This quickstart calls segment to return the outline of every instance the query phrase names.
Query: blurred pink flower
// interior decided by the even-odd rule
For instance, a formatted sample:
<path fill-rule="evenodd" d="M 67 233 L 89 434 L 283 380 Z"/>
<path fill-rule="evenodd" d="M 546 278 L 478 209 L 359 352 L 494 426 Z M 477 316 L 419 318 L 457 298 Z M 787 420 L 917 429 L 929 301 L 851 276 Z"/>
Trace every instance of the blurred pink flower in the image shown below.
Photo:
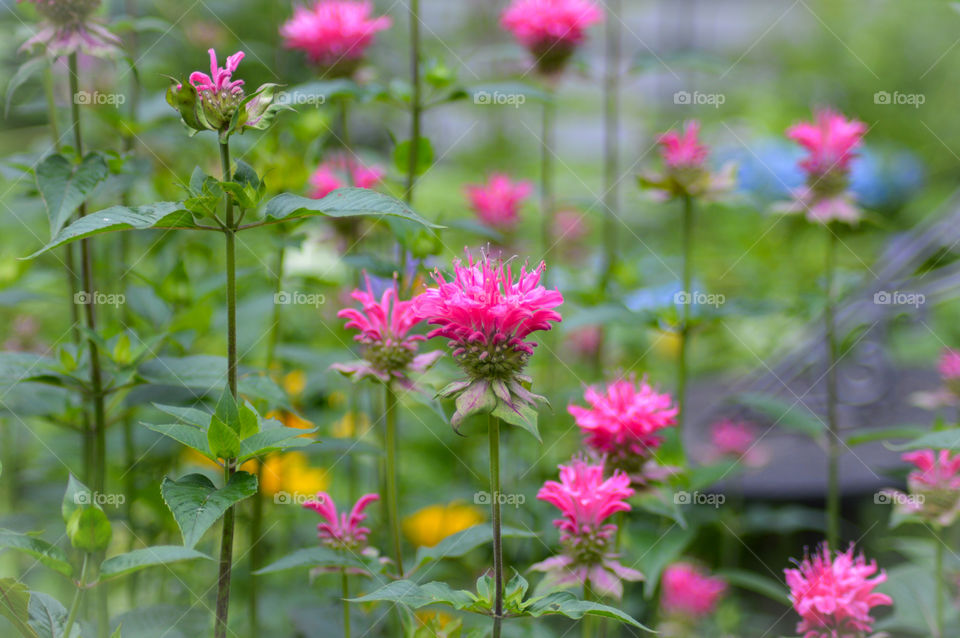
<path fill-rule="evenodd" d="M 942 351 L 939 359 L 938 368 L 941 377 L 944 381 L 951 382 L 960 378 L 960 351 L 948 348 Z"/>
<path fill-rule="evenodd" d="M 80 52 L 93 56 L 103 57 L 119 54 L 121 42 L 119 38 L 94 20 L 92 15 L 100 5 L 100 0 L 17 0 L 33 4 L 44 18 L 39 30 L 22 45 L 21 50 L 28 50 L 38 45 L 44 47 L 49 55 L 55 58 Z"/>
<path fill-rule="evenodd" d="M 766 452 L 757 442 L 757 436 L 754 426 L 749 423 L 724 419 L 712 425 L 710 429 L 710 437 L 714 455 L 718 457 L 732 457 L 750 466 L 756 466 L 763 465 L 768 459 Z"/>
<path fill-rule="evenodd" d="M 805 212 L 808 221 L 826 224 L 835 221 L 855 223 L 860 219 L 861 213 L 848 190 L 850 161 L 855 157 L 855 150 L 861 143 L 867 128 L 865 124 L 856 120 L 849 120 L 828 108 L 816 111 L 813 122 L 802 122 L 787 128 L 786 135 L 806 149 L 810 154 L 798 164 L 807 174 L 807 184 L 793 191 L 793 203 L 780 208 L 785 212 Z"/>
<path fill-rule="evenodd" d="M 952 525 L 960 514 L 960 454 L 953 455 L 947 450 L 938 450 L 926 449 L 906 453 L 901 456 L 903 460 L 913 464 L 918 468 L 907 475 L 908 495 L 893 491 L 889 491 L 898 510 L 908 515 L 916 515 L 928 520 L 936 526 L 945 527 Z"/>
<path fill-rule="evenodd" d="M 320 165 L 309 178 L 310 184 L 314 187 L 310 197 L 318 199 L 324 197 L 334 190 L 349 186 L 361 188 L 373 188 L 383 179 L 385 172 L 380 166 L 366 166 L 356 159 L 342 156 L 336 156 Z"/>
<path fill-rule="evenodd" d="M 526 389 L 522 383 L 531 381 L 522 372 L 537 344 L 527 339 L 533 332 L 551 330 L 551 322 L 561 322 L 561 315 L 554 309 L 563 303 L 563 296 L 556 290 L 548 290 L 539 283 L 545 267 L 543 263 L 529 271 L 523 266 L 515 280 L 510 265 L 483 254 L 476 263 L 470 255 L 466 266 L 454 259 L 454 278 L 448 282 L 438 270 L 433 276 L 437 286 L 427 289 L 414 300 L 419 316 L 435 327 L 427 336 L 447 338 L 457 364 L 468 374 L 468 380 L 452 384 L 439 393 L 446 398 L 468 394 L 468 398 L 458 402 L 458 409 L 452 420 L 455 427 L 469 414 L 491 411 L 499 401 L 522 415 L 522 407 L 531 405 L 541 398 Z"/>
<path fill-rule="evenodd" d="M 562 517 L 553 522 L 560 531 L 562 553 L 532 566 L 533 570 L 546 571 L 550 584 L 561 586 L 582 584 L 587 580 L 599 593 L 619 598 L 623 595 L 621 579 L 633 581 L 643 579 L 641 572 L 622 566 L 611 552 L 617 525 L 603 522 L 617 511 L 630 511 L 630 505 L 623 500 L 634 494 L 628 475 L 616 470 L 610 478 L 604 479 L 604 464 L 591 465 L 580 459 L 574 459 L 570 465 L 560 465 L 560 482 L 547 481 L 537 494 L 537 498 L 552 504 L 561 510 Z"/>
<path fill-rule="evenodd" d="M 355 289 L 350 296 L 361 303 L 361 309 L 347 308 L 340 310 L 337 316 L 348 319 L 344 328 L 358 330 L 355 340 L 364 345 L 364 360 L 344 364 L 338 363 L 330 367 L 357 381 L 369 376 L 383 383 L 396 382 L 408 389 L 415 387 L 409 377 L 409 373 L 423 373 L 442 356 L 443 352 L 439 350 L 417 355 L 418 342 L 426 340 L 426 336 L 409 333 L 420 320 L 414 309 L 414 301 L 400 301 L 395 283 L 386 289 L 378 301 L 374 295 L 369 277 L 366 277 L 366 290 Z"/>
<path fill-rule="evenodd" d="M 589 325 L 577 329 L 568 334 L 567 341 L 573 350 L 581 357 L 585 358 L 594 356 L 600 346 L 602 337 L 602 327 L 595 325 Z"/>
<path fill-rule="evenodd" d="M 506 230 L 511 230 L 519 220 L 519 211 L 524 201 L 532 193 L 533 187 L 531 183 L 526 181 L 513 182 L 508 175 L 501 174 L 492 174 L 486 184 L 466 185 L 465 190 L 472 209 L 483 223 L 495 228 Z"/>
<path fill-rule="evenodd" d="M 685 123 L 682 133 L 672 130 L 659 136 L 657 141 L 660 146 L 661 154 L 667 166 L 673 169 L 694 169 L 702 167 L 706 160 L 710 150 L 706 145 L 700 144 L 698 137 L 700 128 L 699 121 L 693 120 Z"/>
<path fill-rule="evenodd" d="M 886 574 L 882 572 L 871 579 L 878 569 L 875 561 L 867 562 L 862 554 L 855 558 L 853 545 L 845 552 L 838 552 L 833 559 L 825 542 L 813 556 L 805 556 L 795 569 L 784 569 L 793 607 L 802 619 L 796 630 L 806 638 L 831 638 L 860 637 L 870 633 L 874 620 L 869 613 L 874 606 L 892 605 L 893 601 L 888 595 L 873 591 L 875 587 L 886 580 Z"/>
<path fill-rule="evenodd" d="M 684 123 L 682 131 L 671 130 L 660 135 L 657 139 L 666 169 L 662 174 L 641 175 L 641 184 L 651 188 L 666 197 L 690 196 L 711 198 L 731 189 L 735 183 L 735 168 L 733 164 L 726 164 L 716 173 L 710 171 L 706 163 L 710 149 L 699 141 L 700 124 L 697 120 L 692 120 Z"/>
<path fill-rule="evenodd" d="M 362 550 L 366 543 L 370 529 L 360 525 L 366 517 L 364 510 L 370 503 L 379 499 L 379 495 L 375 493 L 370 493 L 363 496 L 358 500 L 350 512 L 339 513 L 330 495 L 324 492 L 319 492 L 314 500 L 304 503 L 303 507 L 316 512 L 326 521 L 317 525 L 318 536 L 323 543 L 335 549 L 348 549 L 352 551 Z"/>
<path fill-rule="evenodd" d="M 342 76 L 352 74 L 359 64 L 377 32 L 390 28 L 392 21 L 387 15 L 372 19 L 373 3 L 368 1 L 321 0 L 308 7 L 296 7 L 292 18 L 281 26 L 280 31 L 285 47 L 304 51 L 311 62 L 327 68 L 334 75 Z"/>
<path fill-rule="evenodd" d="M 666 614 L 687 616 L 697 619 L 710 615 L 726 589 L 726 584 L 722 579 L 709 576 L 705 571 L 691 564 L 682 562 L 669 565 L 662 574 L 661 606 Z"/>
<path fill-rule="evenodd" d="M 670 394 L 657 392 L 644 380 L 637 382 L 635 377 L 614 381 L 601 390 L 591 387 L 586 388 L 584 397 L 589 406 L 568 405 L 568 411 L 586 437 L 586 444 L 607 458 L 613 467 L 624 469 L 632 475 L 639 470 L 649 458 L 652 450 L 659 446 L 663 439 L 658 433 L 662 429 L 675 425 L 678 412 Z"/>
<path fill-rule="evenodd" d="M 513 34 L 515 38 L 535 56 L 539 70 L 548 74 L 561 69 L 574 50 L 585 38 L 585 29 L 605 19 L 602 10 L 589 0 L 513 0 L 501 17 L 501 26 Z"/>

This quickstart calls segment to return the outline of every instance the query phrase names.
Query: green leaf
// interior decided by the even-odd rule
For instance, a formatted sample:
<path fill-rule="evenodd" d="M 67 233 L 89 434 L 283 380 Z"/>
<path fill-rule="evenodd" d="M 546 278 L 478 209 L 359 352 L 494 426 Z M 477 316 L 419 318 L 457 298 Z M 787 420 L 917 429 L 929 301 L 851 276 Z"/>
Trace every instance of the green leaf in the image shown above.
<path fill-rule="evenodd" d="M 323 546 L 317 546 L 298 550 L 253 573 L 257 575 L 261 575 L 299 568 L 328 567 L 345 567 L 367 569 L 366 565 L 352 555 L 346 552 L 339 552 Z"/>
<path fill-rule="evenodd" d="M 512 408 L 507 404 L 500 399 L 492 413 L 493 416 L 499 418 L 506 423 L 520 427 L 527 431 L 535 437 L 538 442 L 542 442 L 538 429 L 538 414 L 533 408 L 526 404 L 518 401 L 515 402 L 516 409 Z"/>
<path fill-rule="evenodd" d="M 29 603 L 29 625 L 36 631 L 36 635 L 40 638 L 66 638 L 65 633 L 68 616 L 67 610 L 60 602 L 48 595 L 38 592 L 31 592 Z M 71 630 L 69 638 L 79 638 L 82 633 L 78 622 Z"/>
<path fill-rule="evenodd" d="M 943 430 L 928 433 L 907 443 L 896 445 L 887 443 L 887 447 L 895 451 L 903 451 L 923 449 L 948 450 L 952 452 L 956 452 L 960 451 L 960 428 L 955 428 L 951 429 Z"/>
<path fill-rule="evenodd" d="M 77 208 L 85 201 L 87 197 L 108 175 L 108 168 L 104 157 L 98 153 L 90 153 L 78 164 L 59 154 L 48 155 L 37 167 L 35 173 L 36 183 L 42 200 L 45 206 L 50 226 L 51 236 L 56 236 Z"/>
<path fill-rule="evenodd" d="M 743 570 L 730 569 L 721 571 L 716 574 L 730 584 L 765 596 L 785 606 L 790 606 L 791 604 L 788 594 L 783 584 L 771 578 Z"/>
<path fill-rule="evenodd" d="M 696 530 L 692 528 L 681 528 L 676 524 L 665 531 L 658 529 L 630 530 L 630 534 L 625 534 L 631 544 L 640 555 L 636 560 L 631 559 L 633 552 L 629 551 L 623 553 L 628 557 L 623 562 L 634 567 L 645 575 L 644 598 L 651 599 L 656 589 L 662 572 L 665 567 L 679 558 L 695 536 Z"/>
<path fill-rule="evenodd" d="M 234 504 L 256 494 L 257 490 L 257 477 L 242 471 L 235 473 L 224 487 L 218 490 L 206 476 L 199 474 L 190 474 L 176 481 L 165 478 L 160 488 L 165 502 L 173 514 L 184 538 L 184 545 L 193 548 L 205 532 Z"/>
<path fill-rule="evenodd" d="M 71 514 L 66 526 L 66 532 L 73 547 L 86 552 L 94 553 L 105 550 L 112 537 L 112 528 L 108 518 L 101 508 L 95 505 L 82 505 Z"/>
<path fill-rule="evenodd" d="M 304 447 L 310 445 L 317 445 L 316 441 L 302 436 L 316 431 L 316 428 L 308 429 L 291 428 L 280 426 L 266 427 L 260 432 L 241 441 L 241 449 L 237 461 L 241 463 L 250 458 L 263 455 L 269 452 L 278 451 L 295 447 Z"/>
<path fill-rule="evenodd" d="M 776 426 L 795 430 L 812 438 L 816 438 L 823 434 L 826 427 L 822 419 L 812 412 L 801 401 L 789 402 L 772 396 L 754 393 L 746 393 L 736 396 L 736 402 L 741 404 L 769 417 Z"/>
<path fill-rule="evenodd" d="M 102 562 L 100 569 L 100 580 L 110 579 L 135 572 L 148 567 L 171 564 L 177 562 L 197 559 L 214 560 L 212 557 L 188 547 L 171 545 L 160 545 L 134 550 L 130 552 L 111 557 Z"/>
<path fill-rule="evenodd" d="M 488 524 L 478 524 L 447 537 L 432 547 L 419 547 L 411 573 L 429 563 L 443 559 L 460 558 L 476 548 L 492 543 L 492 527 Z M 537 537 L 535 533 L 505 526 L 501 531 L 502 538 L 530 538 Z"/>
<path fill-rule="evenodd" d="M 350 600 L 350 602 L 368 602 L 385 601 L 403 604 L 413 609 L 417 609 L 432 604 L 443 604 L 451 606 L 457 609 L 467 609 L 474 605 L 476 598 L 471 592 L 464 590 L 454 590 L 445 583 L 439 582 L 430 582 L 423 585 L 419 585 L 409 580 L 399 580 L 388 584 L 373 592 Z"/>
<path fill-rule="evenodd" d="M 211 420 L 207 433 L 207 441 L 211 452 L 215 457 L 225 459 L 232 459 L 238 456 L 241 451 L 241 442 L 236 432 L 218 416 L 214 415 Z"/>
<path fill-rule="evenodd" d="M 283 221 L 314 216 L 322 216 L 338 218 L 362 216 L 382 217 L 389 216 L 401 218 L 432 228 L 442 228 L 424 219 L 405 203 L 395 198 L 368 189 L 356 188 L 340 188 L 320 199 L 312 199 L 288 193 L 277 195 L 266 204 L 264 216 L 267 223 L 272 220 Z"/>
<path fill-rule="evenodd" d="M 178 420 L 205 430 L 208 427 L 210 419 L 210 413 L 196 408 L 159 404 L 153 403 L 154 407 L 168 414 L 177 418 Z"/>
<path fill-rule="evenodd" d="M 425 137 L 420 137 L 418 142 L 415 172 L 417 175 L 421 175 L 427 171 L 432 165 L 434 161 L 434 152 L 433 147 L 429 139 Z M 397 144 L 394 149 L 393 156 L 394 163 L 398 171 L 404 174 L 409 174 L 409 167 L 411 147 L 411 140 L 406 140 Z"/>
<path fill-rule="evenodd" d="M 239 416 L 237 402 L 231 393 L 228 386 L 224 386 L 217 404 L 215 408 L 214 416 L 218 418 L 235 432 L 239 433 L 240 429 Z"/>
<path fill-rule="evenodd" d="M 185 357 L 160 357 L 145 362 L 138 370 L 139 375 L 149 383 L 195 389 L 207 393 L 217 392 L 220 397 L 227 371 L 227 358 L 211 355 L 193 355 Z M 243 375 L 239 380 L 238 389 L 241 395 L 266 401 L 272 407 L 288 407 L 288 400 L 283 390 L 266 375 L 251 375 Z M 210 420 L 208 414 L 204 428 Z"/>
<path fill-rule="evenodd" d="M 136 207 L 116 206 L 90 214 L 78 219 L 62 230 L 44 246 L 25 259 L 31 259 L 58 246 L 84 238 L 104 233 L 136 229 L 157 229 L 192 228 L 196 226 L 190 213 L 179 202 L 157 202 Z"/>
<path fill-rule="evenodd" d="M 5 97 L 4 118 L 8 116 L 12 99 L 17 89 L 23 85 L 32 76 L 43 68 L 48 64 L 48 59 L 44 55 L 28 60 L 21 65 L 8 83 L 6 89 Z"/>
<path fill-rule="evenodd" d="M 246 439 L 258 433 L 260 428 L 260 420 L 258 414 L 248 402 L 245 401 L 238 406 L 238 413 L 239 428 L 238 435 L 241 440 Z"/>
<path fill-rule="evenodd" d="M 613 607 L 593 602 L 580 600 L 572 593 L 565 591 L 551 593 L 539 599 L 534 600 L 524 609 L 525 615 L 536 617 L 547 615 L 562 615 L 572 619 L 578 620 L 587 615 L 597 616 L 615 619 L 625 624 L 648 631 L 653 631 L 629 615 Z"/>
<path fill-rule="evenodd" d="M 0 579 L 0 614 L 9 620 L 23 638 L 38 638 L 36 631 L 29 625 L 30 611 L 30 601 L 31 595 L 27 587 L 11 578 Z"/>
<path fill-rule="evenodd" d="M 60 573 L 69 578 L 73 574 L 73 569 L 66 554 L 58 547 L 36 537 L 18 533 L 7 529 L 0 529 L 0 547 L 16 550 L 27 554 L 35 558 L 44 565 Z"/>
<path fill-rule="evenodd" d="M 929 428 L 922 426 L 898 426 L 900 427 L 880 428 L 871 428 L 858 431 L 851 434 L 845 439 L 848 446 L 853 447 L 871 442 L 902 438 L 911 439 L 929 432 Z"/>
<path fill-rule="evenodd" d="M 212 452 L 208 442 L 208 437 L 205 431 L 190 425 L 180 424 L 159 424 L 141 423 L 147 428 L 177 441 L 182 444 L 199 452 L 212 460 L 216 460 L 216 456 Z"/>
<path fill-rule="evenodd" d="M 91 505 L 93 501 L 91 490 L 70 473 L 68 480 L 68 484 L 62 501 L 61 508 L 62 517 L 65 524 L 67 523 L 74 512 L 81 507 L 87 505 Z"/>

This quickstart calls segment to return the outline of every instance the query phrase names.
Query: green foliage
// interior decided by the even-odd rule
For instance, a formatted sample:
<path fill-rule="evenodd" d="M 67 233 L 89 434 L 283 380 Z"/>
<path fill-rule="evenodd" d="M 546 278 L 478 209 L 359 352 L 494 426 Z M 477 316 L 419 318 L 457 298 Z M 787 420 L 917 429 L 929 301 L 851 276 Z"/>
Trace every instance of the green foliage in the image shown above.
<path fill-rule="evenodd" d="M 257 493 L 257 480 L 255 476 L 241 470 L 233 474 L 225 486 L 218 489 L 206 476 L 199 474 L 189 474 L 178 480 L 164 479 L 161 488 L 163 498 L 173 515 L 182 533 L 185 547 L 193 548 L 206 531 L 221 518 L 228 508 L 241 501 Z"/>

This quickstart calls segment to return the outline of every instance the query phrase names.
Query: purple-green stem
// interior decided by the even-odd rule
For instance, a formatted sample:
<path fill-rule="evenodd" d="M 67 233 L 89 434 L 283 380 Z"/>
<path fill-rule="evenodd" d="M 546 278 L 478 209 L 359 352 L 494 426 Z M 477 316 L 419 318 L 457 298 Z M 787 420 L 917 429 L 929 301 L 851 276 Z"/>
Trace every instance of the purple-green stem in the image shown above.
<path fill-rule="evenodd" d="M 493 551 L 494 575 L 493 638 L 500 638 L 503 613 L 503 567 L 501 526 L 500 487 L 500 462 L 499 458 L 500 438 L 499 419 L 491 413 L 488 417 L 489 451 L 489 462 Z"/>
<path fill-rule="evenodd" d="M 97 343 L 91 336 L 87 340 L 90 363 L 90 398 L 93 415 L 92 430 L 92 464 L 89 480 L 91 491 L 101 494 L 105 494 L 106 424 L 105 397 L 103 389 L 101 363 Z M 75 151 L 78 157 L 83 157 L 83 141 L 78 99 L 79 83 L 77 53 L 68 56 L 68 70 L 71 106 L 71 121 L 74 137 Z M 81 289 L 91 296 L 96 290 L 93 269 L 93 258 L 90 239 L 82 239 L 81 244 Z M 97 635 L 101 638 L 106 638 L 109 631 L 109 617 L 106 586 L 97 588 L 96 597 Z M 87 302 L 84 306 L 85 323 L 88 330 L 94 334 L 97 329 L 95 304 Z M 86 205 L 82 203 L 78 209 L 78 217 L 86 216 Z M 103 558 L 103 552 L 98 552 L 94 559 L 98 566 Z"/>
<path fill-rule="evenodd" d="M 237 399 L 237 342 L 236 309 L 235 238 L 236 226 L 232 198 L 227 194 L 225 205 L 224 233 L 226 241 L 226 278 L 228 386 L 232 396 Z M 219 562 L 218 585 L 214 634 L 215 638 L 226 638 L 228 620 L 235 521 L 235 505 L 226 510 L 223 519 Z M 223 181 L 230 180 L 230 160 L 229 143 L 225 141 L 220 143 L 220 151 Z M 224 485 L 228 483 L 235 471 L 235 459 L 226 459 L 224 465 Z"/>
<path fill-rule="evenodd" d="M 411 84 L 412 91 L 410 105 L 410 138 L 406 180 L 405 199 L 406 203 L 411 204 L 413 200 L 417 168 L 419 161 L 419 141 L 421 134 L 422 101 L 421 96 L 420 69 L 420 57 L 419 0 L 410 0 L 409 5 L 410 64 Z"/>
<path fill-rule="evenodd" d="M 397 443 L 396 422 L 397 400 L 396 395 L 389 384 L 385 384 L 385 430 L 384 445 L 386 453 L 386 496 L 389 527 L 397 576 L 402 578 L 404 573 L 399 522 L 397 475 Z"/>
<path fill-rule="evenodd" d="M 688 366 L 688 350 L 690 310 L 692 302 L 692 273 L 694 210 L 694 199 L 688 194 L 683 194 L 682 199 L 683 204 L 682 237 L 683 260 L 682 269 L 682 291 L 685 303 L 681 303 L 681 319 L 679 337 L 680 337 L 678 363 L 677 399 L 679 411 L 677 419 L 677 433 L 680 449 L 683 450 L 683 426 L 685 421 L 686 393 Z"/>
<path fill-rule="evenodd" d="M 827 226 L 828 240 L 825 265 L 826 293 L 825 318 L 826 343 L 828 352 L 827 371 L 827 415 L 828 481 L 827 504 L 827 540 L 831 550 L 839 550 L 840 522 L 839 459 L 839 436 L 837 418 L 837 381 L 836 376 L 837 348 L 835 328 L 835 294 L 834 285 L 837 243 L 837 229 Z"/>

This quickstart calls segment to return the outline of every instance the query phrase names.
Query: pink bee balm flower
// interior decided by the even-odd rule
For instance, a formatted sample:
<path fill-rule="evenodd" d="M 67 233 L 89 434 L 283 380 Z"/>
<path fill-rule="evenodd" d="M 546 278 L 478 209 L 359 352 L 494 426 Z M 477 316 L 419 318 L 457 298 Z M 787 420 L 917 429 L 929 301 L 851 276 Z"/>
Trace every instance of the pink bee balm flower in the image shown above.
<path fill-rule="evenodd" d="M 767 459 L 766 451 L 759 447 L 755 429 L 750 423 L 734 421 L 729 419 L 723 419 L 710 427 L 710 437 L 713 451 L 717 457 L 733 457 L 744 462 L 745 464 L 755 466 L 764 464 Z"/>
<path fill-rule="evenodd" d="M 352 74 L 359 65 L 376 33 L 390 27 L 391 19 L 386 16 L 371 18 L 373 6 L 369 1 L 321 0 L 309 7 L 296 7 L 292 18 L 281 27 L 280 31 L 285 47 L 304 51 L 311 62 L 326 68 L 329 74 L 336 76 L 347 76 Z"/>
<path fill-rule="evenodd" d="M 785 208 L 786 212 L 804 212 L 809 221 L 824 223 L 839 221 L 856 224 L 862 214 L 848 191 L 849 164 L 855 156 L 855 150 L 861 143 L 867 128 L 865 124 L 856 120 L 848 120 L 841 115 L 827 109 L 816 111 L 814 122 L 801 122 L 787 129 L 786 135 L 809 151 L 809 155 L 798 164 L 807 174 L 807 185 L 794 191 L 794 203 Z"/>
<path fill-rule="evenodd" d="M 679 132 L 672 130 L 659 136 L 657 140 L 664 160 L 667 166 L 673 169 L 697 169 L 703 166 L 709 154 L 709 148 L 698 141 L 700 126 L 698 121 L 694 120 L 685 123 L 683 131 Z"/>
<path fill-rule="evenodd" d="M 335 364 L 331 367 L 356 381 L 368 376 L 387 384 L 395 382 L 408 389 L 415 387 L 408 375 L 412 373 L 423 373 L 444 354 L 439 350 L 417 355 L 418 342 L 426 340 L 426 336 L 409 333 L 420 320 L 414 311 L 414 301 L 403 301 L 399 299 L 395 283 L 384 291 L 379 300 L 374 296 L 370 280 L 366 277 L 367 290 L 355 289 L 350 296 L 361 303 L 361 309 L 347 308 L 338 312 L 338 317 L 349 319 L 344 327 L 360 331 L 353 339 L 364 345 L 364 360 L 345 364 Z"/>
<path fill-rule="evenodd" d="M 466 265 L 454 260 L 454 278 L 449 282 L 437 271 L 434 276 L 436 287 L 429 288 L 414 300 L 418 315 L 436 327 L 426 336 L 447 338 L 457 364 L 468 374 L 468 380 L 452 384 L 439 393 L 445 397 L 458 396 L 458 409 L 451 421 L 456 428 L 468 414 L 492 412 L 500 401 L 522 415 L 524 408 L 541 398 L 527 390 L 521 383 L 530 379 L 521 374 L 537 344 L 527 339 L 533 332 L 551 330 L 551 322 L 561 322 L 561 315 L 554 309 L 564 301 L 557 290 L 548 290 L 539 283 L 545 267 L 543 263 L 531 271 L 522 266 L 515 280 L 510 266 L 484 255 L 475 263 L 470 255 Z"/>
<path fill-rule="evenodd" d="M 644 379 L 637 383 L 635 377 L 614 381 L 601 390 L 591 387 L 586 389 L 584 397 L 589 407 L 572 404 L 566 408 L 586 437 L 585 441 L 588 446 L 606 457 L 613 466 L 634 474 L 639 471 L 650 456 L 652 450 L 659 446 L 663 439 L 658 433 L 665 428 L 675 426 L 678 409 L 668 393 L 658 393 Z"/>
<path fill-rule="evenodd" d="M 553 523 L 559 529 L 563 553 L 531 566 L 534 570 L 546 571 L 551 585 L 566 586 L 589 582 L 600 593 L 618 598 L 622 596 L 622 579 L 634 581 L 643 579 L 642 573 L 619 564 L 616 554 L 610 553 L 617 525 L 603 522 L 616 512 L 630 510 L 630 505 L 623 501 L 634 493 L 628 476 L 617 469 L 610 478 L 604 479 L 604 464 L 591 465 L 580 459 L 574 459 L 569 466 L 560 466 L 560 482 L 547 481 L 537 494 L 537 498 L 552 504 L 561 510 L 562 516 Z"/>
<path fill-rule="evenodd" d="M 712 173 L 706 165 L 706 161 L 709 155 L 709 147 L 699 142 L 700 123 L 694 119 L 685 123 L 682 131 L 671 130 L 659 136 L 657 140 L 666 169 L 663 174 L 641 176 L 641 184 L 652 188 L 667 197 L 684 196 L 712 197 L 732 188 L 734 184 L 734 166 L 728 163 L 718 173 Z"/>
<path fill-rule="evenodd" d="M 379 184 L 385 175 L 385 171 L 378 166 L 366 166 L 356 159 L 338 156 L 320 165 L 309 178 L 310 184 L 314 187 L 310 197 L 319 199 L 340 188 L 351 186 L 359 188 L 372 188 Z"/>
<path fill-rule="evenodd" d="M 92 15 L 99 7 L 101 0 L 17 0 L 21 2 L 26 1 L 34 5 L 44 18 L 39 30 L 21 46 L 21 50 L 28 50 L 36 46 L 44 47 L 51 57 L 55 58 L 75 53 L 82 52 L 92 56 L 104 57 L 120 53 L 120 39 L 95 21 Z"/>
<path fill-rule="evenodd" d="M 370 503 L 379 500 L 379 495 L 375 493 L 366 494 L 359 499 L 349 513 L 338 513 L 336 506 L 329 494 L 320 491 L 314 500 L 304 503 L 303 507 L 317 512 L 325 521 L 317 525 L 318 536 L 325 545 L 335 549 L 345 549 L 353 551 L 362 550 L 366 543 L 370 529 L 360 525 L 366 518 L 364 510 Z"/>
<path fill-rule="evenodd" d="M 947 450 L 938 450 L 926 449 L 906 453 L 901 456 L 903 460 L 913 464 L 917 469 L 908 474 L 907 483 L 910 494 L 899 494 L 895 501 L 898 509 L 907 514 L 917 514 L 939 526 L 950 526 L 960 514 L 960 454 L 953 455 Z"/>
<path fill-rule="evenodd" d="M 874 620 L 870 613 L 872 608 L 881 605 L 893 605 L 890 596 L 874 591 L 875 587 L 886 580 L 886 574 L 881 571 L 879 575 L 873 576 L 878 570 L 875 560 L 867 563 L 862 554 L 855 558 L 853 545 L 845 552 L 838 552 L 833 560 L 827 544 L 823 544 L 813 556 L 806 556 L 796 569 L 785 569 L 786 582 L 790 590 L 790 598 L 796 611 L 802 618 L 796 629 L 805 638 L 861 638 L 871 631 Z"/>
<path fill-rule="evenodd" d="M 585 39 L 585 30 L 591 26 L 604 20 L 603 12 L 590 0 L 514 0 L 501 16 L 501 26 L 512 33 L 516 39 L 534 55 L 539 71 L 546 73 L 552 73 L 560 70 L 578 45 Z"/>
<path fill-rule="evenodd" d="M 518 223 L 520 207 L 533 191 L 532 183 L 525 181 L 513 182 L 508 176 L 501 174 L 493 174 L 486 184 L 469 185 L 464 188 L 470 203 L 471 207 L 481 221 L 486 224 L 495 228 L 510 230 Z"/>
<path fill-rule="evenodd" d="M 960 379 L 960 351 L 948 348 L 942 351 L 939 361 L 938 368 L 941 378 L 949 384 Z"/>
<path fill-rule="evenodd" d="M 666 614 L 686 616 L 698 619 L 710 615 L 726 589 L 726 584 L 722 579 L 711 577 L 701 569 L 691 564 L 682 562 L 669 565 L 662 574 L 662 583 L 661 606 Z"/>

